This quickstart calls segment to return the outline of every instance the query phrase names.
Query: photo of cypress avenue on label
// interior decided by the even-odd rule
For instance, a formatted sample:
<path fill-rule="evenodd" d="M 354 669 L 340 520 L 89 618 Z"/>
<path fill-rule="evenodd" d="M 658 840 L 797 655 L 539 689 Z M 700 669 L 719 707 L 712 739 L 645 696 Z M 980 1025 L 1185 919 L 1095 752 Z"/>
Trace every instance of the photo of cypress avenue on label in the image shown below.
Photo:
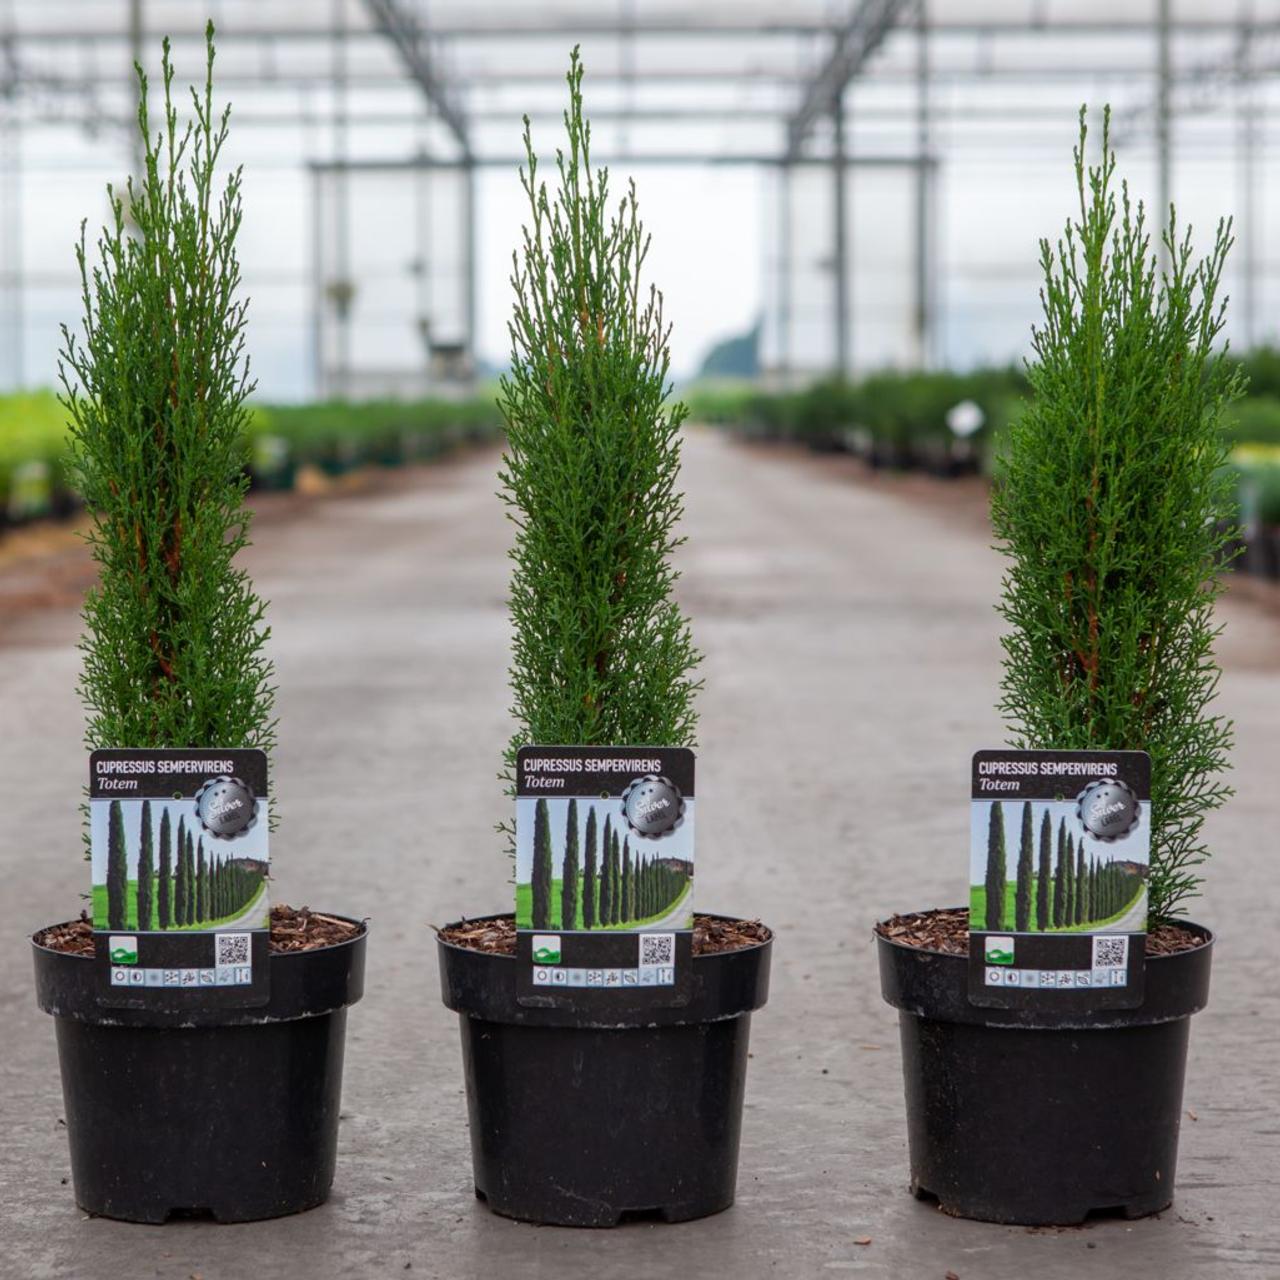
<path fill-rule="evenodd" d="M 1072 1004 L 1081 1008 L 1136 1006 L 1142 999 L 1142 937 L 1147 928 L 1150 833 L 1150 759 L 1141 752 L 1036 752 L 982 751 L 973 758 L 969 856 L 970 998 L 975 1004 L 1001 1007 Z M 991 799 L 985 783 L 995 776 L 1012 785 L 1005 799 Z M 1100 934 L 1113 945 L 1098 947 Z"/>

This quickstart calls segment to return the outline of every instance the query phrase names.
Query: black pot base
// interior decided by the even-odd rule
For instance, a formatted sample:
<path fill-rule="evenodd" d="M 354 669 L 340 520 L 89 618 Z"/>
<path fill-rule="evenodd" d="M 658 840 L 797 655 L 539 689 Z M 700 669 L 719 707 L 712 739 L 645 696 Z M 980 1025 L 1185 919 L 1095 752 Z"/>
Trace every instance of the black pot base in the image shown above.
<path fill-rule="evenodd" d="M 76 1204 L 91 1215 L 147 1224 L 194 1218 L 230 1223 L 292 1215 L 325 1202 L 335 1170 L 347 1007 L 362 995 L 366 932 L 335 946 L 271 957 L 270 1003 L 257 1009 L 189 1011 L 179 1016 L 98 1007 L 96 965 L 88 958 L 34 946 L 38 1001 L 54 1017 Z"/>
<path fill-rule="evenodd" d="M 1121 1204 L 1084 1210 L 1079 1207 L 1064 1210 L 1065 1216 L 1063 1221 L 1010 1224 L 1005 1225 L 1050 1226 L 1079 1226 L 1088 1222 L 1112 1219 L 1131 1221 L 1158 1214 L 1171 1206 L 1173 1197 L 1162 1195 L 1153 1198 L 1147 1197 Z M 914 1182 L 908 1188 L 915 1199 L 932 1205 L 948 1216 L 963 1220 L 1004 1222 L 1004 1219 L 984 1219 L 981 1214 L 969 1211 L 966 1206 L 945 1201 L 931 1191 Z"/>
<path fill-rule="evenodd" d="M 920 950 L 877 937 L 883 995 L 899 1012 L 912 1193 L 955 1217 L 1023 1226 L 1069 1226 L 1100 1217 L 1140 1218 L 1165 1210 L 1173 1200 L 1190 1016 L 1207 1001 L 1212 938 L 1205 930 L 1206 946 L 1147 960 L 1145 1000 L 1140 1008 L 1071 1015 L 1052 1010 L 1002 1010 L 974 1007 L 967 999 L 967 957 Z"/>
<path fill-rule="evenodd" d="M 630 1222 L 683 1222 L 719 1213 L 734 1203 L 751 1012 L 766 1001 L 771 943 L 694 959 L 690 1005 L 605 1024 L 558 1010 L 520 1006 L 516 1001 L 515 958 L 470 950 L 440 941 L 441 990 L 447 1006 L 459 1012 L 476 1196 L 499 1216 L 546 1225 L 607 1228 Z"/>

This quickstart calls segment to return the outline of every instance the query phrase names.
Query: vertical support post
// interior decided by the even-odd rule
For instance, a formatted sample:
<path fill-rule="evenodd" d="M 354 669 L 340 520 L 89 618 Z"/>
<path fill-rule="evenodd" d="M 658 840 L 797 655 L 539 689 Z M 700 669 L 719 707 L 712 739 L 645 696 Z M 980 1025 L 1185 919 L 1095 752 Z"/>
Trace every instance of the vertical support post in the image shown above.
<path fill-rule="evenodd" d="M 849 345 L 850 333 L 847 219 L 847 161 L 845 127 L 844 92 L 843 88 L 836 96 L 833 108 L 833 142 L 832 177 L 834 189 L 833 213 L 834 223 L 833 233 L 834 311 L 836 348 L 834 370 L 841 379 L 848 376 L 850 361 Z"/>
<path fill-rule="evenodd" d="M 1247 351 L 1258 343 L 1257 322 L 1257 178 L 1256 169 L 1258 130 L 1252 61 L 1253 27 L 1253 4 L 1248 0 L 1241 8 L 1237 56 L 1237 159 L 1239 222 L 1237 234 L 1239 240 L 1240 284 L 1243 344 Z"/>
<path fill-rule="evenodd" d="M 419 163 L 414 173 L 414 194 L 416 301 L 415 321 L 423 340 L 424 362 L 429 355 L 431 336 L 431 209 L 432 187 L 429 168 L 426 163 L 426 141 L 424 136 L 419 143 Z"/>
<path fill-rule="evenodd" d="M 475 348 L 476 336 L 477 271 L 476 242 L 476 166 L 468 160 L 463 169 L 464 183 L 462 209 L 464 248 L 464 337 L 466 357 L 469 370 L 473 372 L 477 365 Z"/>
<path fill-rule="evenodd" d="M 913 275 L 913 327 L 914 363 L 919 369 L 928 368 L 933 360 L 932 330 L 933 326 L 931 241 L 932 225 L 932 171 L 930 161 L 930 72 L 927 0 L 918 0 L 917 12 L 916 71 L 916 145 Z"/>
<path fill-rule="evenodd" d="M 331 298 L 336 320 L 332 388 L 325 387 L 344 399 L 349 393 L 351 358 L 351 309 L 354 298 L 354 286 L 351 278 L 348 149 L 348 59 L 346 0 L 333 0 L 334 43 L 333 48 L 333 153 L 337 164 L 333 174 L 333 274 L 331 284 Z"/>
<path fill-rule="evenodd" d="M 127 69 L 127 85 L 126 102 L 131 101 L 136 87 L 135 64 L 142 65 L 144 53 L 145 29 L 143 0 L 129 0 L 129 65 Z M 132 173 L 136 178 L 141 179 L 145 162 L 144 142 L 134 120 L 133 113 L 129 112 L 126 117 L 126 124 L 132 143 L 131 149 Z"/>
<path fill-rule="evenodd" d="M 1171 81 L 1172 77 L 1171 54 L 1171 0 L 1157 0 L 1157 77 L 1156 132 L 1158 208 L 1159 212 L 1158 225 L 1162 228 L 1167 227 L 1172 197 L 1171 174 Z M 1168 254 L 1162 242 L 1159 250 L 1161 267 L 1168 267 Z"/>
<path fill-rule="evenodd" d="M 25 334 L 22 226 L 22 145 L 19 102 L 15 96 L 4 105 L 0 125 L 0 233 L 3 245 L 0 255 L 0 296 L 3 300 L 3 341 L 8 353 L 9 386 L 19 390 L 25 383 Z"/>
<path fill-rule="evenodd" d="M 326 294 L 324 274 L 325 260 L 323 250 L 323 184 L 326 179 L 324 172 L 313 168 L 310 173 L 311 221 L 311 348 L 312 364 L 311 377 L 313 398 L 323 399 L 328 391 L 325 361 L 325 344 Z"/>
<path fill-rule="evenodd" d="M 777 257 L 778 336 L 779 369 L 784 385 L 788 383 L 793 364 L 793 254 L 792 193 L 793 167 L 790 162 L 784 161 L 778 169 Z"/>

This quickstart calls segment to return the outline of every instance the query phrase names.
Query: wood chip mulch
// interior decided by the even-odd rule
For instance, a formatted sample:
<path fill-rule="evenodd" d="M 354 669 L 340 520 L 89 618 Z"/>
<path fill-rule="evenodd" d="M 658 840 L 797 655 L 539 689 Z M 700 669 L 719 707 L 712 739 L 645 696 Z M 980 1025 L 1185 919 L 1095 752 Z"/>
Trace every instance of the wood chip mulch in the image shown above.
<path fill-rule="evenodd" d="M 364 925 L 312 911 L 306 907 L 296 909 L 284 904 L 277 904 L 272 907 L 270 915 L 270 952 L 277 954 L 317 949 L 350 941 L 364 931 Z"/>
<path fill-rule="evenodd" d="M 969 945 L 969 915 L 967 907 L 893 916 L 877 925 L 876 932 L 887 939 L 910 947 L 967 957 Z M 1196 932 L 1174 924 L 1164 924 L 1147 934 L 1146 955 L 1151 956 L 1164 956 L 1198 948 L 1204 943 L 1203 937 Z"/>
<path fill-rule="evenodd" d="M 95 949 L 92 924 L 84 911 L 77 920 L 53 926 L 35 935 L 37 944 L 52 950 L 78 955 L 93 956 Z"/>
<path fill-rule="evenodd" d="M 359 935 L 365 926 L 312 911 L 308 908 L 297 909 L 278 903 L 271 911 L 270 951 L 274 954 L 288 953 L 325 947 L 345 942 Z M 63 953 L 93 957 L 95 948 L 92 922 L 82 910 L 80 919 L 53 926 L 36 935 L 37 944 Z"/>
<path fill-rule="evenodd" d="M 729 921 L 695 914 L 693 945 L 694 956 L 735 950 L 765 942 L 772 937 L 771 931 L 759 921 Z M 503 916 L 492 919 L 463 922 L 438 931 L 438 936 L 448 943 L 492 954 L 514 955 L 516 948 L 516 930 L 513 916 Z"/>

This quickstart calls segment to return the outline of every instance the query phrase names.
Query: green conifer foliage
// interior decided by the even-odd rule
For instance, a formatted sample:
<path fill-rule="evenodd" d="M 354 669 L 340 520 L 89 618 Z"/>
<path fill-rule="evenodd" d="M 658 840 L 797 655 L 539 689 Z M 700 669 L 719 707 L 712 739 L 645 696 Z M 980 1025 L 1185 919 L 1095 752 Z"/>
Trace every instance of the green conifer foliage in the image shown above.
<path fill-rule="evenodd" d="M 623 843 L 622 862 L 622 897 L 621 922 L 627 923 L 633 920 L 636 914 L 635 909 L 634 886 L 632 859 L 629 838 L 625 838 Z"/>
<path fill-rule="evenodd" d="M 85 603 L 81 695 L 87 711 L 87 742 L 92 747 L 263 747 L 273 743 L 271 668 L 264 655 L 264 606 L 235 562 L 249 535 L 243 467 L 246 400 L 252 388 L 245 351 L 245 311 L 235 242 L 241 225 L 241 173 L 234 169 L 220 186 L 216 172 L 227 135 L 228 113 L 216 114 L 212 98 L 213 40 L 209 26 L 204 88 L 191 94 L 192 124 L 179 128 L 168 41 L 163 54 L 163 105 L 158 122 L 151 117 L 147 77 L 140 70 L 137 122 L 145 150 L 145 171 L 121 193 L 109 188 L 112 216 L 91 247 L 82 234 L 77 250 L 84 316 L 78 334 L 64 325 L 60 368 L 79 489 L 91 514 L 89 541 L 100 578 Z"/>
<path fill-rule="evenodd" d="M 183 923 L 188 926 L 193 925 L 196 921 L 195 836 L 188 830 L 186 839 L 184 875 L 184 908 Z"/>
<path fill-rule="evenodd" d="M 1069 926 L 1075 921 L 1076 901 L 1075 864 L 1075 836 L 1070 831 L 1067 835 L 1065 863 L 1063 868 L 1064 880 L 1063 926 Z"/>
<path fill-rule="evenodd" d="M 195 878 L 195 922 L 199 923 L 209 918 L 207 868 L 203 841 L 202 836 L 198 841 L 197 846 Z"/>
<path fill-rule="evenodd" d="M 1030 802 L 1024 802 L 1021 819 L 1019 854 L 1017 869 L 1015 908 L 1015 929 L 1019 932 L 1026 932 L 1030 929 L 1034 870 L 1034 841 L 1032 807 Z"/>
<path fill-rule="evenodd" d="M 986 900 L 985 927 L 987 931 L 1000 931 L 1004 926 L 1004 911 L 1005 889 L 1007 877 L 1005 833 L 1002 804 L 994 801 L 990 807 L 986 872 L 985 879 Z"/>
<path fill-rule="evenodd" d="M 182 927 L 186 922 L 186 867 L 188 839 L 185 828 L 185 819 L 180 817 L 178 822 L 175 855 L 173 903 L 173 927 Z"/>
<path fill-rule="evenodd" d="M 1220 673 L 1213 656 L 1214 604 L 1234 518 L 1221 424 L 1224 412 L 1242 391 L 1240 377 L 1216 349 L 1224 323 L 1220 281 L 1231 240 L 1230 223 L 1220 223 L 1209 255 L 1198 260 L 1172 209 L 1162 232 L 1169 266 L 1159 271 L 1144 212 L 1117 183 L 1107 118 L 1098 167 L 1086 167 L 1084 111 L 1075 162 L 1079 212 L 1056 245 L 1042 242 L 1044 322 L 1034 330 L 1030 401 L 1008 432 L 992 492 L 993 525 L 1008 559 L 1001 610 L 1007 624 L 1002 706 L 1016 746 L 1028 748 L 1146 750 L 1152 758 L 1151 912 L 1157 921 L 1177 912 L 1200 883 L 1194 869 L 1205 857 L 1203 820 L 1229 793 L 1220 778 L 1232 737 L 1230 725 L 1211 711 Z"/>
<path fill-rule="evenodd" d="M 1078 925 L 1084 923 L 1089 919 L 1088 882 L 1086 875 L 1086 869 L 1083 836 L 1078 847 L 1075 880 L 1075 900 L 1074 923 Z"/>
<path fill-rule="evenodd" d="M 127 892 L 128 882 L 127 859 L 127 847 L 122 808 L 118 801 L 112 801 L 109 806 L 108 821 L 108 847 L 106 880 L 108 927 L 113 930 L 124 930 L 127 926 Z"/>
<path fill-rule="evenodd" d="M 172 838 L 169 812 L 167 805 L 162 814 L 159 831 L 158 865 L 156 885 L 157 913 L 157 928 L 161 930 L 168 929 L 172 922 L 172 873 L 171 846 Z"/>
<path fill-rule="evenodd" d="M 614 830 L 612 848 L 609 852 L 609 924 L 622 924 L 622 839 Z"/>
<path fill-rule="evenodd" d="M 511 371 L 502 379 L 499 405 L 506 422 L 508 445 L 500 477 L 515 530 L 509 603 L 513 629 L 511 684 L 515 727 L 503 777 L 511 783 L 516 748 L 524 744 L 693 745 L 696 650 L 672 591 L 678 578 L 670 559 L 679 542 L 679 432 L 687 410 L 670 402 L 668 332 L 660 294 L 640 283 L 649 241 L 639 220 L 634 184 L 615 208 L 607 170 L 592 165 L 590 127 L 583 115 L 581 62 L 575 49 L 568 74 L 567 135 L 553 192 L 542 182 L 527 120 L 525 131 L 527 166 L 520 175 L 529 207 L 522 247 L 514 256 Z M 622 909 L 616 882 L 608 898 L 610 920 Z M 601 847 L 602 866 L 613 855 L 608 839 Z"/>
<path fill-rule="evenodd" d="M 546 799 L 539 798 L 536 804 L 533 847 L 532 888 L 532 926 L 536 929 L 549 929 L 551 925 L 551 902 L 553 874 L 553 859 L 548 806 Z"/>
<path fill-rule="evenodd" d="M 1067 837 L 1064 818 L 1059 823 L 1056 848 L 1056 868 L 1054 884 L 1052 920 L 1054 927 L 1060 927 L 1065 923 L 1067 876 Z"/>
<path fill-rule="evenodd" d="M 576 800 L 571 799 L 568 806 L 565 849 L 562 867 L 561 906 L 561 928 L 568 930 L 576 928 L 577 924 L 579 885 L 579 838 L 577 805 Z"/>
<path fill-rule="evenodd" d="M 152 926 L 154 874 L 153 824 L 151 802 L 143 801 L 140 826 L 140 842 L 136 881 L 136 927 L 140 930 L 150 930 Z"/>
<path fill-rule="evenodd" d="M 582 920 L 584 929 L 592 929 L 596 923 L 596 908 L 598 885 L 597 860 L 597 821 L 595 808 L 593 804 L 588 813 L 585 836 L 583 885 L 582 890 Z"/>
<path fill-rule="evenodd" d="M 604 824 L 600 859 L 601 863 L 599 897 L 597 913 L 597 923 L 601 926 L 607 926 L 611 920 L 612 878 L 611 879 L 613 839 L 610 816 L 606 815 Z"/>
<path fill-rule="evenodd" d="M 1036 918 L 1035 927 L 1044 932 L 1052 926 L 1052 904 L 1051 900 L 1052 882 L 1051 860 L 1052 856 L 1052 827 L 1048 808 L 1043 811 L 1039 835 L 1039 851 L 1036 890 Z"/>

